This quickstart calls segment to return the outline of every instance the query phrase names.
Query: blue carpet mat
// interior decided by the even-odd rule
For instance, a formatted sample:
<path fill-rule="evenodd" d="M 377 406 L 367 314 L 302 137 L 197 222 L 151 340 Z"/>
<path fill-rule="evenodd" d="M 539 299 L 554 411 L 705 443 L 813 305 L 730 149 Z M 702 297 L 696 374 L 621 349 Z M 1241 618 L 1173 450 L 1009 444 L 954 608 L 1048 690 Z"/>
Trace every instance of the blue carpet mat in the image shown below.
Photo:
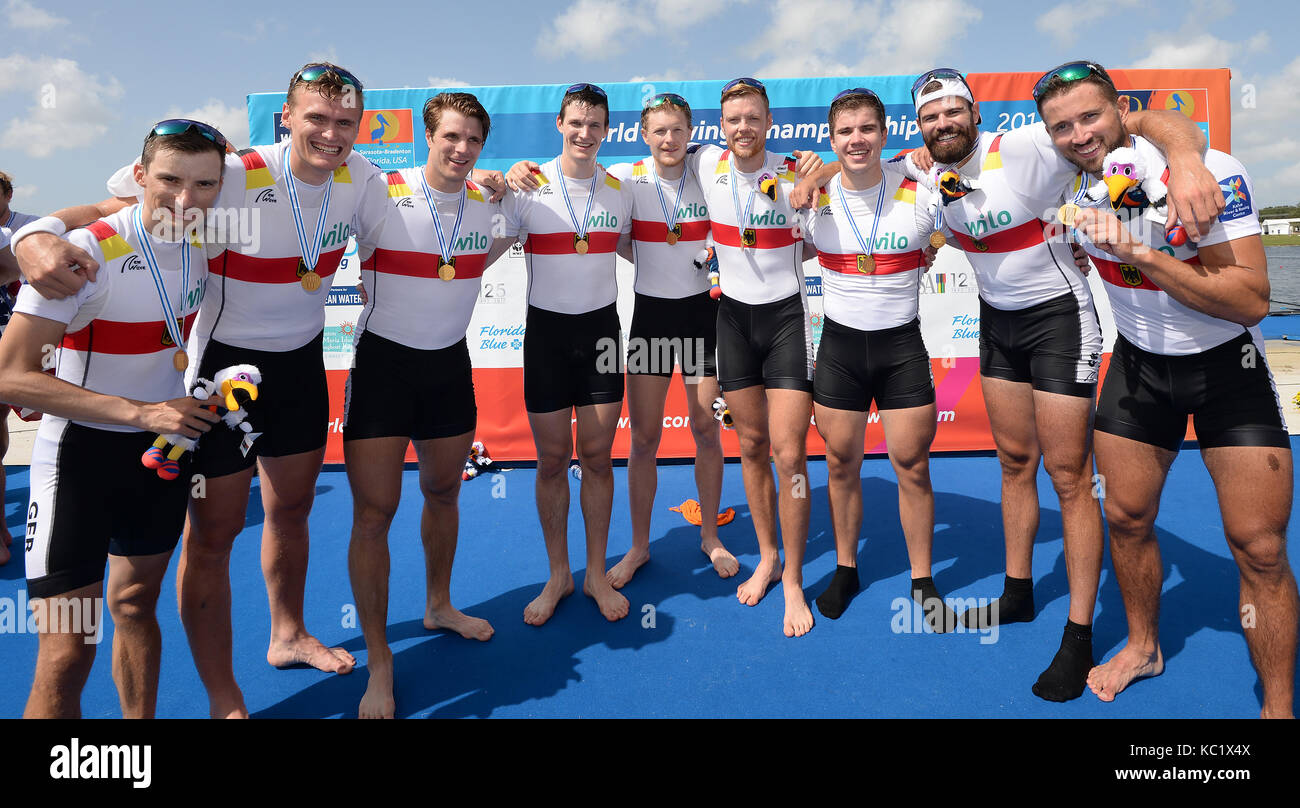
<path fill-rule="evenodd" d="M 908 567 L 897 511 L 896 483 L 887 459 L 870 459 L 863 465 L 864 536 L 859 553 L 863 590 L 838 622 L 820 616 L 810 635 L 790 640 L 781 634 L 783 603 L 779 586 L 753 609 L 738 604 L 734 590 L 759 560 L 737 464 L 726 466 L 723 505 L 736 507 L 739 517 L 720 534 L 742 563 L 741 577 L 720 581 L 698 547 L 698 530 L 667 508 L 695 495 L 691 466 L 661 466 L 649 563 L 623 591 L 631 603 L 630 617 L 610 625 L 581 592 L 584 559 L 576 480 L 571 479 L 570 554 L 579 593 L 563 601 L 549 624 L 536 629 L 522 623 L 522 609 L 539 591 L 548 570 L 534 506 L 532 469 L 517 469 L 465 483 L 461 496 L 462 525 L 451 593 L 458 608 L 493 622 L 497 635 L 486 644 L 422 628 L 424 585 L 416 472 L 404 474 L 403 503 L 389 536 L 392 556 L 389 636 L 395 659 L 398 715 L 408 717 L 715 716 L 818 717 L 1253 717 L 1259 713 L 1260 689 L 1248 658 L 1237 611 L 1237 572 L 1224 541 L 1212 485 L 1196 450 L 1187 451 L 1175 462 L 1157 523 L 1165 571 L 1160 635 L 1168 667 L 1163 676 L 1135 684 L 1110 705 L 1088 694 L 1065 705 L 1043 702 L 1029 688 L 1056 650 L 1069 606 L 1059 514 L 1046 473 L 1038 474 L 1042 517 L 1034 557 L 1036 620 L 990 633 L 925 634 L 908 598 Z M 262 516 L 256 495 L 232 559 L 235 670 L 250 710 L 258 717 L 353 717 L 366 683 L 364 646 L 354 620 L 346 560 L 351 502 L 344 473 L 340 470 L 322 473 L 311 521 L 313 542 L 306 603 L 308 627 L 327 643 L 350 649 L 362 664 L 349 676 L 270 668 L 265 661 L 269 616 L 258 554 Z M 954 598 L 995 598 L 1001 591 L 1003 562 L 998 467 L 995 457 L 937 457 L 931 463 L 936 498 L 935 579 L 941 593 Z M 158 609 L 164 637 L 159 716 L 206 716 L 207 706 L 175 609 L 174 561 Z M 809 463 L 813 508 L 804 578 L 809 601 L 823 590 L 836 567 L 823 461 Z M 21 715 L 34 667 L 36 637 L 11 627 L 0 637 L 9 683 L 0 690 L 0 718 Z M 1100 661 L 1119 649 L 1126 633 L 1122 604 L 1106 555 L 1093 642 Z M 110 624 L 82 700 L 86 717 L 112 717 L 120 714 L 110 672 Z M 608 563 L 614 563 L 630 545 L 625 468 L 618 468 Z M 13 467 L 4 504 L 9 528 L 21 537 L 28 470 Z M 0 609 L 18 609 L 25 597 L 21 557 L 0 568 Z"/>

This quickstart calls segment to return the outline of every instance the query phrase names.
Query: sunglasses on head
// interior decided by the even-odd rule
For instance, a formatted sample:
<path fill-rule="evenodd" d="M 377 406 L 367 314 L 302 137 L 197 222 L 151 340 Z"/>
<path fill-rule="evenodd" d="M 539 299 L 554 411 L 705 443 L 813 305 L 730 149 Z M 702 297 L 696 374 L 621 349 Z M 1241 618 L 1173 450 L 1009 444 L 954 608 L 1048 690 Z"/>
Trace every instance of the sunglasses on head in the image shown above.
<path fill-rule="evenodd" d="M 741 77 L 729 81 L 722 89 L 722 93 L 724 94 L 739 85 L 742 85 L 757 89 L 765 93 L 766 89 L 764 84 L 756 79 L 749 77 Z"/>
<path fill-rule="evenodd" d="M 1059 79 L 1066 83 L 1078 81 L 1095 75 L 1104 81 L 1114 89 L 1115 85 L 1103 68 L 1095 63 L 1084 61 L 1077 61 L 1062 65 L 1043 75 L 1034 86 L 1032 96 L 1035 102 L 1040 100 L 1049 83 L 1055 79 Z"/>
<path fill-rule="evenodd" d="M 923 87 L 932 81 L 939 79 L 954 79 L 969 87 L 963 75 L 955 69 L 949 68 L 937 68 L 920 75 L 912 85 L 911 94 L 914 103 L 920 92 Z"/>
<path fill-rule="evenodd" d="M 228 148 L 228 141 L 216 128 L 201 122 L 188 119 L 168 119 L 155 124 L 148 137 L 174 135 L 181 134 L 192 129 L 224 150 Z"/>
<path fill-rule="evenodd" d="M 292 83 L 296 84 L 300 81 L 311 82 L 316 81 L 328 73 L 333 73 L 345 84 L 353 86 L 359 90 L 363 89 L 359 79 L 345 69 L 339 67 L 320 64 L 314 64 L 302 68 L 295 76 Z"/>
<path fill-rule="evenodd" d="M 844 90 L 837 94 L 832 101 L 833 104 L 845 98 L 855 96 L 863 96 L 879 100 L 878 95 L 870 89 L 859 87 Z"/>
<path fill-rule="evenodd" d="M 593 92 L 603 98 L 607 98 L 607 93 L 600 87 L 596 85 L 588 83 L 577 83 L 568 87 L 565 92 L 566 96 L 572 94 L 585 91 Z"/>
<path fill-rule="evenodd" d="M 659 93 L 646 103 L 646 108 L 655 108 L 667 103 L 671 103 L 675 105 L 689 108 L 689 105 L 683 97 L 674 93 Z"/>

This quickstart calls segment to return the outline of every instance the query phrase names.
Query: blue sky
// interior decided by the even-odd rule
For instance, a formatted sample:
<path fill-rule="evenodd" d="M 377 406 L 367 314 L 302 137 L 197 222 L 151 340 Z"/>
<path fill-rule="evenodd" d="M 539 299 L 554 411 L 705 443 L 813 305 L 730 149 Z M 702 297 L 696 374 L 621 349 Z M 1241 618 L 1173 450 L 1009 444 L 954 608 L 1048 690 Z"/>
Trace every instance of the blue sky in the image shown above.
<path fill-rule="evenodd" d="M 151 122 L 176 115 L 210 120 L 242 146 L 247 144 L 246 93 L 282 90 L 295 69 L 309 60 L 328 59 L 345 65 L 372 88 L 731 78 L 739 74 L 763 77 L 911 74 L 941 64 L 975 72 L 1042 71 L 1070 58 L 1092 58 L 1109 67 L 1229 67 L 1233 75 L 1233 151 L 1253 173 L 1259 205 L 1300 202 L 1300 59 L 1292 37 L 1300 27 L 1298 6 L 1214 0 L 1038 4 L 927 0 L 650 0 L 564 0 L 552 4 L 487 0 L 471 3 L 389 1 L 354 5 L 320 1 L 283 10 L 268 3 L 230 0 L 206 8 L 142 2 L 117 7 L 78 0 L 0 0 L 0 168 L 16 177 L 15 209 L 38 212 L 104 197 L 104 178 L 135 155 Z M 1240 103 L 1253 92 L 1254 108 Z"/>

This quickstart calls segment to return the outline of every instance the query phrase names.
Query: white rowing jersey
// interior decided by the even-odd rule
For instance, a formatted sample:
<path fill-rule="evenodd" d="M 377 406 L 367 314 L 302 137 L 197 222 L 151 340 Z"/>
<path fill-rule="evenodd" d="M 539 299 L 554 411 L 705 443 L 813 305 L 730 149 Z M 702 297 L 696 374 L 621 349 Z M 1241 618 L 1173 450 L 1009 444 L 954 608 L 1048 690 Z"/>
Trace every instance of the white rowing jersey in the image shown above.
<path fill-rule="evenodd" d="M 388 172 L 389 219 L 373 255 L 361 264 L 361 275 L 369 297 L 356 327 L 356 340 L 366 331 L 412 348 L 431 350 L 447 347 L 464 339 L 479 293 L 489 251 L 494 240 L 493 227 L 500 224 L 500 205 L 488 201 L 489 193 L 467 180 L 463 193 L 447 194 L 425 185 L 423 167 Z M 430 201 L 437 210 L 444 238 L 448 243 L 449 262 L 444 261 L 431 216 Z M 452 266 L 452 278 L 443 281 L 438 271 L 445 262 Z M 451 242 L 460 210 L 460 230 Z"/>
<path fill-rule="evenodd" d="M 699 179 L 710 221 L 719 268 L 721 292 L 729 298 L 751 305 L 780 301 L 803 292 L 802 251 L 802 216 L 790 207 L 788 195 L 796 180 L 794 159 L 766 151 L 763 166 L 747 174 L 735 169 L 731 152 L 712 145 L 703 145 L 688 156 L 688 165 Z M 774 188 L 775 200 L 759 187 Z"/>
<path fill-rule="evenodd" d="M 823 299 L 825 315 L 837 323 L 864 331 L 879 330 L 905 324 L 918 317 L 920 278 L 925 266 L 923 251 L 934 228 L 930 190 L 908 178 L 898 164 L 883 163 L 882 181 L 864 191 L 843 190 L 838 174 L 820 192 L 816 209 L 804 211 L 805 229 L 816 246 L 823 273 Z"/>
<path fill-rule="evenodd" d="M 1057 152 L 1043 124 L 1037 123 L 1002 133 L 981 133 L 975 152 L 967 162 L 954 170 L 980 187 L 940 208 L 942 224 L 949 243 L 964 250 L 975 272 L 980 295 L 989 305 L 1002 310 L 1021 310 L 1070 293 L 1078 299 L 1081 307 L 1091 306 L 1091 293 L 1083 273 L 1076 267 L 1068 242 L 1062 238 L 1045 238 L 1061 202 L 1062 190 L 1079 170 Z M 947 167 L 936 165 L 931 173 L 930 184 Z"/>
<path fill-rule="evenodd" d="M 617 179 L 632 197 L 632 241 L 635 269 L 635 293 L 662 298 L 679 299 L 707 292 L 710 286 L 706 273 L 695 267 L 694 258 L 705 245 L 710 231 L 709 212 L 698 180 L 687 165 L 679 180 L 667 180 L 658 176 L 653 159 L 649 158 L 631 164 L 621 163 L 610 167 L 609 174 Z M 668 219 L 675 223 L 670 244 Z"/>
<path fill-rule="evenodd" d="M 1132 344 L 1148 352 L 1165 355 L 1188 355 L 1206 351 L 1241 335 L 1246 327 L 1188 307 L 1173 298 L 1132 265 L 1120 263 L 1114 256 L 1101 251 L 1080 234 L 1080 239 L 1097 269 L 1109 298 L 1117 330 Z M 1200 248 L 1261 234 L 1251 178 L 1241 163 L 1230 155 L 1216 150 L 1208 150 L 1205 156 L 1205 167 L 1213 173 L 1225 198 L 1225 208 L 1199 243 Z M 1145 216 L 1135 216 L 1126 223 L 1127 228 L 1154 249 L 1160 250 L 1189 265 L 1199 265 L 1198 244 L 1189 240 L 1177 247 L 1165 242 L 1164 219 L 1162 215 L 1155 221 Z M 1148 177 L 1167 178 L 1167 164 L 1161 152 L 1145 138 L 1133 137 L 1133 144 L 1145 162 Z M 1264 344 L 1260 330 L 1257 325 L 1249 329 L 1258 345 Z M 1100 203 L 1109 208 L 1109 200 Z"/>
<path fill-rule="evenodd" d="M 138 206 L 131 206 L 66 235 L 68 241 L 89 253 L 100 264 L 96 281 L 86 283 L 74 296 L 50 301 L 25 284 L 20 292 L 14 311 L 66 324 L 65 334 L 55 353 L 57 378 L 95 392 L 148 402 L 171 400 L 187 395 L 183 375 L 173 364 L 178 349 L 169 333 L 158 289 L 134 229 L 133 214 Z M 198 243 L 161 241 L 146 232 L 174 315 L 182 324 L 182 335 L 188 338 L 204 296 L 207 277 L 205 248 Z M 55 438 L 68 420 L 47 413 L 42 419 L 37 437 Z M 77 424 L 118 432 L 140 431 L 128 426 L 77 420 Z M 182 289 L 182 249 L 189 249 L 191 266 L 188 288 Z"/>
<path fill-rule="evenodd" d="M 618 243 L 622 235 L 632 230 L 632 200 L 619 181 L 598 166 L 593 177 L 585 179 L 562 178 L 557 157 L 541 166 L 537 179 L 541 186 L 530 192 L 508 195 L 502 202 L 507 237 L 525 233 L 524 250 L 528 275 L 528 304 L 532 306 L 561 314 L 578 314 L 597 310 L 613 304 L 617 297 L 616 264 Z M 576 225 L 586 215 L 585 241 L 580 241 Z M 565 182 L 568 204 L 558 187 Z"/>

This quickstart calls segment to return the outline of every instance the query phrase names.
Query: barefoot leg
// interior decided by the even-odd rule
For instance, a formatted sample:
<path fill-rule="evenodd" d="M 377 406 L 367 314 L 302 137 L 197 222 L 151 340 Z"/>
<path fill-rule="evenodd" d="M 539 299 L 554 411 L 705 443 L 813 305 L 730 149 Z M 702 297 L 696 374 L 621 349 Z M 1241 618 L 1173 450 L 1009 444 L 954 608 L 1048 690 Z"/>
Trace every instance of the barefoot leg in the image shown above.
<path fill-rule="evenodd" d="M 605 574 L 606 554 L 614 488 L 611 454 L 621 403 L 606 403 L 577 407 L 577 451 L 582 467 L 580 498 L 586 536 L 587 573 L 584 578 L 583 592 L 595 600 L 602 615 L 609 621 L 620 620 L 628 614 L 629 606 L 627 599 L 613 588 Z"/>

